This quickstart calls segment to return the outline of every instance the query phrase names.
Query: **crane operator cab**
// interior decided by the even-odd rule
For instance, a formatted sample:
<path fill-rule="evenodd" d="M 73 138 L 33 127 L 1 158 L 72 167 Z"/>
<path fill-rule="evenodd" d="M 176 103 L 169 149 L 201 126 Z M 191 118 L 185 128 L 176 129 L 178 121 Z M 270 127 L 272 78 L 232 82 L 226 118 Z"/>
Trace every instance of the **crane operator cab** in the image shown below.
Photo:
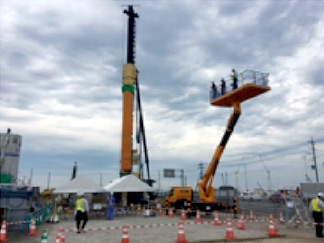
<path fill-rule="evenodd" d="M 269 73 L 262 72 L 250 70 L 246 70 L 241 73 L 237 75 L 236 83 L 229 83 L 233 80 L 222 80 L 221 84 L 213 86 L 210 91 L 210 104 L 214 106 L 231 107 L 235 104 L 239 104 L 243 102 L 248 99 L 252 98 L 270 90 L 269 84 Z"/>

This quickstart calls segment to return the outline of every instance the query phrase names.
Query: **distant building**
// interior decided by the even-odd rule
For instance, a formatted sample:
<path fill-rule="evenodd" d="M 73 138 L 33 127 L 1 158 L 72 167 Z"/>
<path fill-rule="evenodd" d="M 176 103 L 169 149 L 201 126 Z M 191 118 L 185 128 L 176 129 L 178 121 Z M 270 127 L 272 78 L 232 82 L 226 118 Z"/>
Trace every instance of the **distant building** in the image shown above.
<path fill-rule="evenodd" d="M 16 134 L 12 134 L 10 128 L 8 128 L 7 133 L 0 133 L 0 172 L 1 178 L 0 180 L 1 184 L 6 183 L 10 183 L 17 184 L 20 155 L 21 148 L 22 138 L 21 136 Z"/>
<path fill-rule="evenodd" d="M 40 189 L 28 187 L 24 185 L 19 185 L 18 180 L 18 172 L 22 139 L 21 135 L 12 134 L 9 128 L 6 133 L 0 133 L 0 195 L 0 222 L 4 219 L 8 222 L 17 222 L 25 220 L 29 213 L 33 212 L 35 209 L 33 200 L 33 196 L 36 195 L 39 190 Z M 22 227 L 18 224 L 13 225 L 8 225 L 8 230 L 16 230 Z"/>

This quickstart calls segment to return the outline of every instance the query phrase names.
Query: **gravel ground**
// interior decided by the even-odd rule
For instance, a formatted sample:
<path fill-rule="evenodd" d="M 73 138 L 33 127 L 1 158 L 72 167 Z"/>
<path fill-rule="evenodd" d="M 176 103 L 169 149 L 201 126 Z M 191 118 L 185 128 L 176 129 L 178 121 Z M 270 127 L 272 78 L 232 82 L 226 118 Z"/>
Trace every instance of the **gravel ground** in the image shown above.
<path fill-rule="evenodd" d="M 144 218 L 143 216 L 125 216 L 116 218 L 112 221 L 102 220 L 90 220 L 86 227 L 88 230 L 86 233 L 78 234 L 74 232 L 65 232 L 66 243 L 94 243 L 121 242 L 122 230 L 118 228 L 113 230 L 92 230 L 99 227 L 117 227 L 125 225 L 134 226 L 154 225 L 156 227 L 147 228 L 129 229 L 129 241 L 132 243 L 151 242 L 158 243 L 165 243 L 174 242 L 177 240 L 179 216 L 171 219 L 165 216 L 161 217 Z M 280 235 L 286 236 L 282 238 L 263 239 L 267 237 L 268 229 L 268 222 L 246 222 L 246 230 L 238 230 L 234 222 L 234 233 L 238 242 L 285 242 L 289 243 L 316 242 L 322 242 L 324 240 L 316 239 L 312 229 L 306 229 L 302 226 L 292 229 L 288 229 L 284 226 L 276 224 Z M 212 224 L 194 225 L 194 219 L 186 220 L 185 231 L 186 238 L 190 242 L 220 242 L 220 240 L 225 238 L 226 230 L 226 226 L 223 222 L 222 226 L 213 226 Z M 55 243 L 55 239 L 57 234 L 58 229 L 62 228 L 66 230 L 74 229 L 74 221 L 62 221 L 57 224 L 46 224 L 37 228 L 38 234 L 36 237 L 30 237 L 17 233 L 10 232 L 8 235 L 8 242 L 21 243 L 39 243 L 40 241 L 42 230 L 48 228 L 48 243 Z M 212 222 L 213 218 L 203 218 L 204 222 Z M 161 224 L 166 224 L 171 222 L 172 226 L 158 226 Z M 226 220 L 225 216 L 221 214 L 221 220 Z"/>

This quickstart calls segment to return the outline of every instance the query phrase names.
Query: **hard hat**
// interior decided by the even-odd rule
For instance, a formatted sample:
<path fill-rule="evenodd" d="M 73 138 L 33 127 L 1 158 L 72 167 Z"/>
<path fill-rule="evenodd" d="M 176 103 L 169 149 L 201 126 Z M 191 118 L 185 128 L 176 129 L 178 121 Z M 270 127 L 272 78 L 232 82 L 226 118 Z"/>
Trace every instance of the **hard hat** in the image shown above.
<path fill-rule="evenodd" d="M 324 198 L 324 194 L 321 192 L 319 192 L 318 195 L 318 197 Z"/>
<path fill-rule="evenodd" d="M 84 194 L 82 191 L 79 191 L 77 194 L 77 196 L 81 197 L 85 195 Z"/>

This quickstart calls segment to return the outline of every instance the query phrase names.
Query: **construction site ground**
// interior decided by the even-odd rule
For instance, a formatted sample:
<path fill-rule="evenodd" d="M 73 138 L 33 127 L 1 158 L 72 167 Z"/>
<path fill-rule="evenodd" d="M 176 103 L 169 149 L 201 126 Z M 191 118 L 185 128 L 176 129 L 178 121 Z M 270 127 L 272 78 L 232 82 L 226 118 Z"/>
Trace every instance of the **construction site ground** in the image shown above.
<path fill-rule="evenodd" d="M 129 242 L 134 243 L 150 242 L 159 243 L 165 243 L 176 242 L 178 238 L 178 223 L 180 219 L 179 215 L 172 218 L 166 216 L 156 217 L 146 217 L 140 215 L 136 216 L 118 216 L 114 220 L 94 219 L 89 221 L 86 227 L 87 232 L 79 234 L 75 231 L 75 222 L 72 220 L 64 221 L 54 224 L 43 224 L 37 228 L 37 236 L 31 237 L 21 233 L 15 232 L 9 232 L 8 237 L 8 242 L 23 243 L 40 243 L 43 229 L 48 229 L 48 243 L 55 243 L 57 234 L 60 229 L 64 229 L 65 243 L 93 243 L 122 242 L 122 226 L 126 225 L 130 227 L 129 232 Z M 281 238 L 268 238 L 269 221 L 260 218 L 255 221 L 245 220 L 246 230 L 237 230 L 237 219 L 234 221 L 231 216 L 223 214 L 219 217 L 223 225 L 219 226 L 213 226 L 214 219 L 212 216 L 208 217 L 203 217 L 203 224 L 195 224 L 195 218 L 187 219 L 184 226 L 186 239 L 190 242 L 225 242 L 226 228 L 226 220 L 229 219 L 233 220 L 233 227 L 236 242 L 289 242 L 293 243 L 312 242 L 323 242 L 323 239 L 319 239 L 315 237 L 314 229 L 304 227 L 302 224 L 297 227 L 287 227 L 281 224 L 276 219 L 276 227 Z"/>

